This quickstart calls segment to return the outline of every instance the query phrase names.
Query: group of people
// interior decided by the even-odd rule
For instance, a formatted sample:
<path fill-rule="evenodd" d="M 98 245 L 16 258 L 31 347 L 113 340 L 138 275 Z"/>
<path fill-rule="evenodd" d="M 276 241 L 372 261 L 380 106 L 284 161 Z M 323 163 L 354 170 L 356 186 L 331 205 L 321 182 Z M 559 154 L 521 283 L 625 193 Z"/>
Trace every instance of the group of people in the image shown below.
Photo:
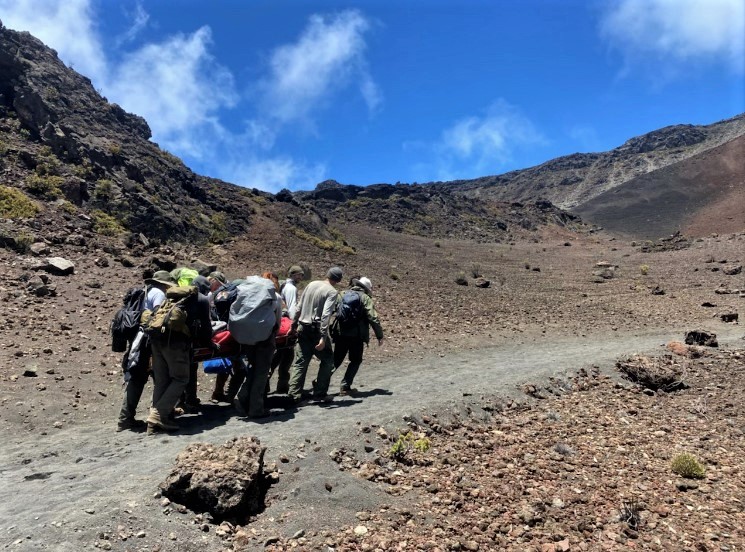
<path fill-rule="evenodd" d="M 334 400 L 329 390 L 333 373 L 348 359 L 348 364 L 340 385 L 339 396 L 355 396 L 353 382 L 362 362 L 364 347 L 370 340 L 370 328 L 381 345 L 383 332 L 372 298 L 372 284 L 369 278 L 358 276 L 350 279 L 348 288 L 340 293 L 337 289 L 344 276 L 340 267 L 329 268 L 324 279 L 311 282 L 300 291 L 306 273 L 301 266 L 293 265 L 281 286 L 277 274 L 269 272 L 231 282 L 219 271 L 191 277 L 192 270 L 159 271 L 147 276 L 141 327 L 124 355 L 125 396 L 119 416 L 117 430 L 176 431 L 179 427 L 177 418 L 180 414 L 198 412 L 197 379 L 199 363 L 194 350 L 210 350 L 212 358 L 225 358 L 232 371 L 217 374 L 211 401 L 231 403 L 240 415 L 253 419 L 269 417 L 265 404 L 273 373 L 277 373 L 276 394 L 287 394 L 292 405 L 299 406 L 310 400 L 325 403 Z M 249 294 L 260 295 L 267 312 L 250 332 L 258 337 L 239 339 L 239 319 L 242 305 L 255 299 Z M 213 340 L 213 331 L 226 325 L 241 345 L 229 353 Z M 154 381 L 152 401 L 146 422 L 134 416 L 150 375 Z M 309 396 L 304 393 L 307 371 L 314 356 L 321 362 Z M 219 312 L 227 295 L 233 300 L 229 313 Z"/>

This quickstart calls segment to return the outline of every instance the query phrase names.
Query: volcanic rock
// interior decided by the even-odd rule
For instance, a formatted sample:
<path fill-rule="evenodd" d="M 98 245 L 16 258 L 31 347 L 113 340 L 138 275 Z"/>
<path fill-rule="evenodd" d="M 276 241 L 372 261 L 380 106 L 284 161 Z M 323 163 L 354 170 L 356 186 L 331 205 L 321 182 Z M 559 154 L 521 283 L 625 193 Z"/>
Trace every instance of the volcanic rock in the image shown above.
<path fill-rule="evenodd" d="M 232 439 L 221 446 L 204 443 L 192 444 L 179 454 L 172 472 L 160 486 L 163 496 L 196 512 L 208 512 L 217 520 L 231 519 L 244 520 L 249 516 L 260 512 L 263 508 L 263 461 L 266 448 L 260 445 L 259 440 L 253 437 L 241 437 Z"/>

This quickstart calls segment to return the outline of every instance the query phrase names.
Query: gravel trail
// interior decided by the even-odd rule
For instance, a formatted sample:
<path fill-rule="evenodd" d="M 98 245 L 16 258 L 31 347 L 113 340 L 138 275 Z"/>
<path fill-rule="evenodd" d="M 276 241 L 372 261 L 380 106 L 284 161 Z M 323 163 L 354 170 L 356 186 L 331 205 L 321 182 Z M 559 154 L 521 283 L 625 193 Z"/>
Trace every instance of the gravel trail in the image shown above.
<path fill-rule="evenodd" d="M 542 380 L 593 364 L 608 369 L 619 356 L 660 349 L 663 344 L 684 334 L 683 330 L 656 330 L 638 334 L 616 332 L 610 335 L 566 339 L 542 338 L 404 362 L 364 363 L 358 378 L 363 398 L 338 398 L 329 406 L 310 405 L 273 416 L 265 423 L 253 423 L 231 416 L 231 408 L 206 405 L 202 415 L 189 418 L 183 432 L 170 436 L 150 436 L 129 432 L 115 433 L 113 420 L 61 429 L 49 428 L 48 434 L 32 438 L 5 437 L 0 455 L 0 547 L 16 550 L 46 550 L 73 551 L 92 547 L 100 531 L 138 522 L 141 516 L 145 534 L 123 543 L 112 541 L 113 549 L 138 550 L 166 540 L 164 536 L 175 529 L 152 498 L 177 454 L 189 443 L 197 441 L 221 443 L 236 435 L 253 434 L 268 448 L 267 461 L 276 460 L 281 453 L 289 453 L 308 438 L 321 448 L 342 445 L 359 424 L 400 423 L 403 415 L 463 400 L 463 395 L 511 394 L 521 382 Z M 346 506 L 342 495 L 336 508 L 354 511 L 365 504 L 364 490 L 358 490 L 345 500 L 358 500 L 358 504 Z M 720 330 L 720 341 L 723 345 L 740 337 L 740 328 Z M 216 538 L 201 537 L 200 550 L 224 550 Z M 324 475 L 309 466 L 305 473 L 304 484 Z M 302 508 L 286 501 L 280 506 L 270 506 L 267 512 Z M 290 476 L 291 485 L 303 486 L 302 478 Z M 172 549 L 190 550 L 183 542 Z M 331 385 L 338 385 L 339 375 L 335 375 Z"/>

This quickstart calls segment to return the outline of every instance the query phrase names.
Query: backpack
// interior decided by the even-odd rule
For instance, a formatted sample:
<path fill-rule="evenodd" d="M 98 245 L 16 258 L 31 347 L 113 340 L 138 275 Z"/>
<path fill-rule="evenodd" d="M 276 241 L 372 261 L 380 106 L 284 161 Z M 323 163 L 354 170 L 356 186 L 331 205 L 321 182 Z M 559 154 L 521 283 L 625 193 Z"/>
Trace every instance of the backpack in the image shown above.
<path fill-rule="evenodd" d="M 213 297 L 213 302 L 215 311 L 219 320 L 226 322 L 229 321 L 230 308 L 238 294 L 238 284 L 232 282 L 223 285 L 214 292 Z"/>
<path fill-rule="evenodd" d="M 129 341 L 130 343 L 135 337 L 139 328 L 141 314 L 144 309 L 145 302 L 147 295 L 147 287 L 133 287 L 128 290 L 123 299 L 123 305 L 115 314 L 110 324 L 110 330 L 112 338 L 112 352 L 125 352 Z"/>
<path fill-rule="evenodd" d="M 174 332 L 190 338 L 192 332 L 189 326 L 188 314 L 186 308 L 189 300 L 197 297 L 197 289 L 193 286 L 173 286 L 166 291 L 166 300 L 153 312 L 145 310 L 142 315 L 142 323 L 145 327 L 146 332 L 150 335 L 165 334 L 168 330 L 170 338 L 170 333 Z"/>
<path fill-rule="evenodd" d="M 359 292 L 352 290 L 348 290 L 343 295 L 341 301 L 337 304 L 336 315 L 336 320 L 342 329 L 355 327 L 363 318 L 364 314 L 364 307 Z"/>
<path fill-rule="evenodd" d="M 177 282 L 177 286 L 189 286 L 194 279 L 199 275 L 199 271 L 189 268 L 183 267 L 181 268 L 177 268 L 171 271 L 171 275 Z"/>
<path fill-rule="evenodd" d="M 277 322 L 275 310 L 277 299 L 273 281 L 257 276 L 248 277 L 245 283 L 238 286 L 238 293 L 230 308 L 228 328 L 232 336 L 238 343 L 246 345 L 253 345 L 269 338 Z"/>

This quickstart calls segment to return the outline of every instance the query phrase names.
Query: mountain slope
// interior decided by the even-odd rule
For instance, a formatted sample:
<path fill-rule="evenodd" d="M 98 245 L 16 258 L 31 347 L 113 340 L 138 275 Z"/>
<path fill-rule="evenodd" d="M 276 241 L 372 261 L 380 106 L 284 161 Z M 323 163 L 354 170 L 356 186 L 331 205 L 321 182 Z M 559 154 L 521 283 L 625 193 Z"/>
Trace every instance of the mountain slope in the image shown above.
<path fill-rule="evenodd" d="M 575 211 L 585 219 L 601 225 L 608 230 L 642 238 L 655 239 L 679 231 L 690 236 L 701 236 L 713 233 L 737 232 L 745 228 L 745 136 L 741 136 L 722 145 L 666 167 L 635 178 L 599 195 L 577 207 Z"/>
<path fill-rule="evenodd" d="M 632 179 L 678 162 L 714 148 L 745 134 L 745 114 L 707 126 L 677 125 L 663 128 L 629 140 L 620 147 L 601 153 L 578 153 L 554 159 L 535 167 L 499 175 L 447 183 L 459 187 L 464 193 L 476 197 L 490 197 L 504 201 L 519 201 L 523 202 L 547 199 L 559 207 L 570 210 Z"/>

